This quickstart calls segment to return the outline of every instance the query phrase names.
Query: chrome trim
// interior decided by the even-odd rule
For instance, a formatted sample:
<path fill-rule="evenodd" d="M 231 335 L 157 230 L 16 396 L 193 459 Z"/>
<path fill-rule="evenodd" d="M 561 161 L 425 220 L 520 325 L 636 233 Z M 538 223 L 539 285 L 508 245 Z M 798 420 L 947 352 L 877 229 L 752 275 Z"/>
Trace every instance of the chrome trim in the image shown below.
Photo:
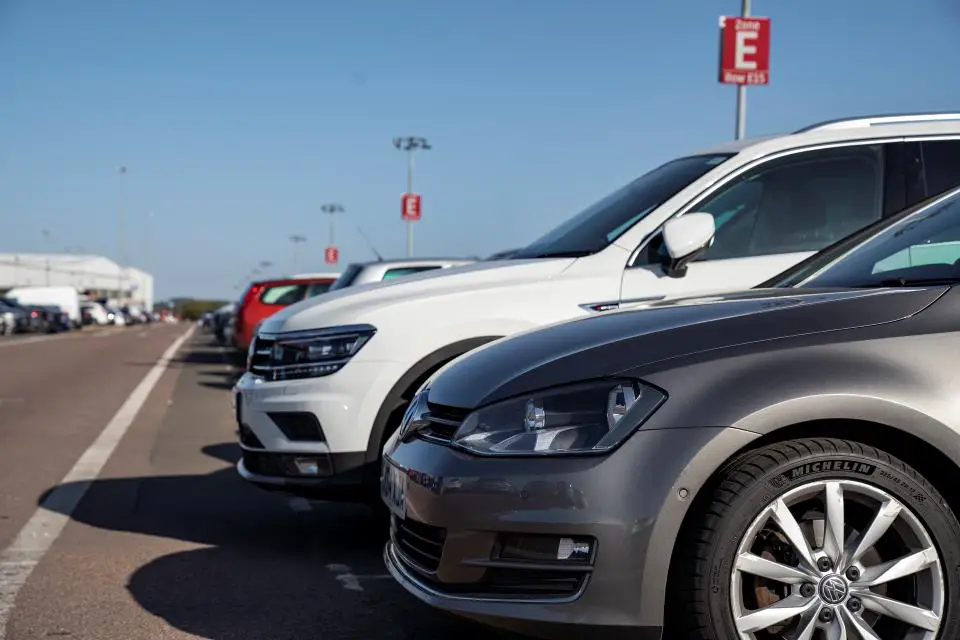
<path fill-rule="evenodd" d="M 273 333 L 260 332 L 257 335 L 266 339 L 279 340 L 290 340 L 307 339 L 317 337 L 327 337 L 339 335 L 347 335 L 355 333 L 376 333 L 377 328 L 369 324 L 356 324 L 354 325 L 343 325 L 316 329 L 312 329 Z"/>
<path fill-rule="evenodd" d="M 506 604 L 566 604 L 571 603 L 582 597 L 589 582 L 589 574 L 586 575 L 579 590 L 571 596 L 535 598 L 520 597 L 514 598 L 474 596 L 465 596 L 445 593 L 425 584 L 409 571 L 397 560 L 393 542 L 386 542 L 383 553 L 384 563 L 389 572 L 398 583 L 410 592 L 419 595 L 417 591 L 435 599 L 469 602 L 490 602 Z"/>

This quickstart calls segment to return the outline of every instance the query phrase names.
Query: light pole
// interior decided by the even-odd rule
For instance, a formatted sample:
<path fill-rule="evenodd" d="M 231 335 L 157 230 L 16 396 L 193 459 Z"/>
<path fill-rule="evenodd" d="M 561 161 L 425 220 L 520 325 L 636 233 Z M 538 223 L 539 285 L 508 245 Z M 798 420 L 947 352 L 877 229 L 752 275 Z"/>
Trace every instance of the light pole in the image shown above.
<path fill-rule="evenodd" d="M 49 253 L 45 254 L 45 282 L 46 286 L 50 286 L 50 269 L 51 269 Z M 50 249 L 50 244 L 51 234 L 49 230 L 43 229 L 41 232 L 47 244 L 47 251 L 51 250 Z"/>
<path fill-rule="evenodd" d="M 118 266 L 117 291 L 118 301 L 122 301 L 123 289 L 123 237 L 124 215 L 125 177 L 127 170 L 126 166 L 122 165 L 118 167 L 118 204 L 117 239 L 117 256 Z"/>
<path fill-rule="evenodd" d="M 408 158 L 408 167 L 407 194 L 413 194 L 414 151 L 418 150 L 429 150 L 432 148 L 426 139 L 422 137 L 409 136 L 405 137 L 397 137 L 393 139 L 393 145 L 399 150 L 407 152 Z M 407 257 L 412 257 L 414 249 L 414 243 L 412 221 L 407 219 L 406 224 L 407 246 Z"/>
<path fill-rule="evenodd" d="M 150 267 L 149 258 L 150 238 L 151 224 L 154 217 L 154 212 L 152 210 L 146 214 L 143 243 L 143 260 L 144 266 L 148 271 Z"/>
<path fill-rule="evenodd" d="M 321 206 L 321 211 L 325 214 L 329 216 L 329 246 L 334 246 L 335 240 L 335 215 L 338 213 L 343 213 L 344 209 L 341 204 L 333 203 L 328 203 Z"/>
<path fill-rule="evenodd" d="M 293 245 L 293 253 L 294 271 L 296 272 L 298 268 L 298 245 L 302 243 L 306 242 L 306 237 L 302 235 L 297 234 L 289 236 L 289 239 Z"/>

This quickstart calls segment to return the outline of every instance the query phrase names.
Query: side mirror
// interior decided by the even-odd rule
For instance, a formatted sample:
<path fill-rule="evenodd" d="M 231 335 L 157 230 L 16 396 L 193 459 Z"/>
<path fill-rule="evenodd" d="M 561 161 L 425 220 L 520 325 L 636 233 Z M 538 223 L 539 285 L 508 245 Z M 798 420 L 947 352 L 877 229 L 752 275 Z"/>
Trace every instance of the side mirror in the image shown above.
<path fill-rule="evenodd" d="M 667 253 L 667 258 L 662 266 L 669 277 L 678 278 L 686 275 L 687 265 L 701 255 L 712 245 L 715 235 L 715 224 L 713 215 L 708 213 L 691 212 L 670 220 L 664 224 L 662 231 L 663 242 Z"/>

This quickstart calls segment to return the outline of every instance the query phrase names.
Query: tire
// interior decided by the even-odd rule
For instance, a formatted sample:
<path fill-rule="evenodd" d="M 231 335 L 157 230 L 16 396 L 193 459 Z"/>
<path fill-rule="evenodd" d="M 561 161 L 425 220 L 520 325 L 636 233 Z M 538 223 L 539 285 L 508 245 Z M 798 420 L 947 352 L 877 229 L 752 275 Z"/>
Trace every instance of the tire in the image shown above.
<path fill-rule="evenodd" d="M 814 627 L 844 626 L 848 637 L 857 637 L 856 624 L 876 625 L 873 630 L 883 640 L 903 640 L 909 627 L 897 628 L 898 621 L 879 614 L 875 590 L 888 588 L 888 597 L 940 611 L 939 623 L 921 620 L 928 631 L 908 637 L 951 640 L 960 637 L 960 530 L 957 518 L 937 490 L 915 470 L 886 452 L 855 442 L 827 437 L 779 442 L 741 455 L 721 470 L 717 482 L 703 493 L 681 538 L 671 583 L 678 589 L 667 623 L 678 624 L 676 637 L 688 640 L 718 640 L 807 637 L 800 634 L 805 628 L 813 638 L 828 637 Z M 871 568 L 922 548 L 927 550 L 919 571 L 904 579 L 867 587 Z M 843 514 L 844 536 L 819 534 L 805 551 L 812 564 L 804 562 L 802 545 L 791 545 L 784 531 L 790 528 L 790 514 L 803 527 L 818 519 L 829 532 L 829 514 Z M 792 627 L 765 627 L 751 612 L 787 598 L 804 614 L 789 619 Z M 843 558 L 856 548 L 857 535 L 881 520 L 892 522 L 887 534 L 868 549 L 855 569 L 849 572 Z M 771 566 L 757 564 L 759 554 L 782 565 L 776 569 L 792 587 L 771 579 Z M 841 566 L 818 566 L 821 554 L 832 555 Z M 891 517 L 874 519 L 883 500 L 891 498 L 885 513 Z M 939 590 L 942 608 L 925 595 Z M 803 573 L 782 574 L 781 566 L 800 568 Z M 786 523 L 785 529 L 774 523 L 778 517 Z M 743 634 L 738 628 L 737 617 L 743 622 Z M 846 537 L 846 545 L 831 542 Z M 827 502 L 844 508 L 827 509 Z M 784 516 L 783 505 L 793 508 Z"/>

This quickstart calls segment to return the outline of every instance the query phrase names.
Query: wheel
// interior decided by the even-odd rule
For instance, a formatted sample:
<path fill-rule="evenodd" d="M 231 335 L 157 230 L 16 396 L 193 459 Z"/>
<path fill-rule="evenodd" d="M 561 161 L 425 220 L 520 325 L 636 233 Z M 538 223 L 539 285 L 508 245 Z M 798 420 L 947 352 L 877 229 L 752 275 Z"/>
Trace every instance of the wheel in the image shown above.
<path fill-rule="evenodd" d="M 680 624 L 680 637 L 690 640 L 927 640 L 960 638 L 960 545 L 958 520 L 939 493 L 918 472 L 883 451 L 851 441 L 819 438 L 782 442 L 751 451 L 732 461 L 721 473 L 714 490 L 704 498 L 678 549 L 676 615 L 668 615 L 668 623 Z"/>

